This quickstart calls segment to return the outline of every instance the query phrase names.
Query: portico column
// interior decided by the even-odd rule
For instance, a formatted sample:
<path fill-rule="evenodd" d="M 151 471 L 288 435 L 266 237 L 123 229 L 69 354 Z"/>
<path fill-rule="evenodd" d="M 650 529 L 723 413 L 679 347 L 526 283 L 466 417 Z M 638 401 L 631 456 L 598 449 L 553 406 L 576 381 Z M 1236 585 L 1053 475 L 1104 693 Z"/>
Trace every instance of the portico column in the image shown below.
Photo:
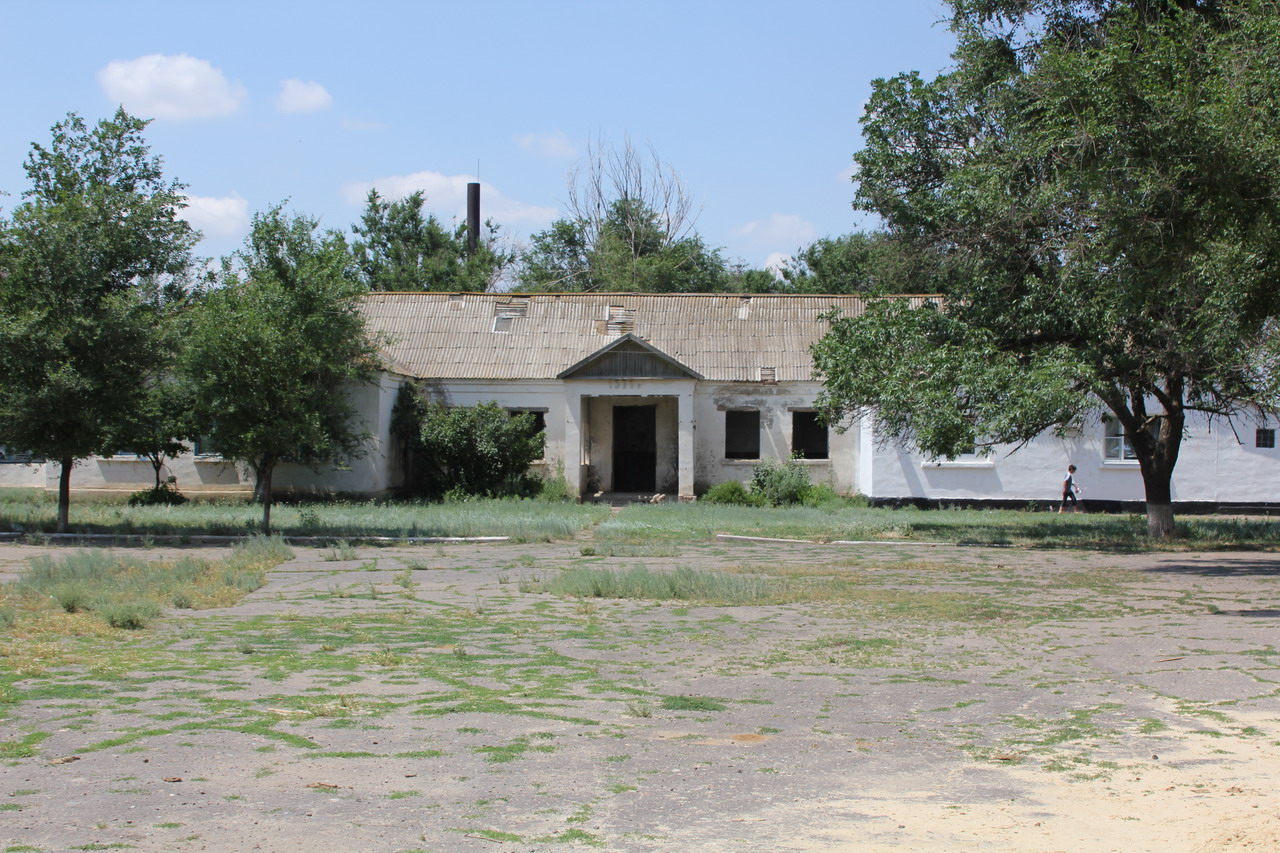
<path fill-rule="evenodd" d="M 565 398 L 565 423 L 563 456 L 564 476 L 569 486 L 570 493 L 581 500 L 584 484 L 583 477 L 582 404 L 582 392 L 566 389 Z"/>
<path fill-rule="evenodd" d="M 680 500 L 694 500 L 694 475 L 696 468 L 695 452 L 696 448 L 693 398 L 694 383 L 689 382 L 687 389 L 681 391 L 678 397 L 678 496 Z"/>

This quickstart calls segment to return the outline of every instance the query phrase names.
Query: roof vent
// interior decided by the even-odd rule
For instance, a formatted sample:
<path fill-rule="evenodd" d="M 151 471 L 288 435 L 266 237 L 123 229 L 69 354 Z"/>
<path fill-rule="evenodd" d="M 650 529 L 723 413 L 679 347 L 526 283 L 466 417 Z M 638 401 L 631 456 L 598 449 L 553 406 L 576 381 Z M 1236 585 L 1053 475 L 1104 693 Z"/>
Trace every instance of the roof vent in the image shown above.
<path fill-rule="evenodd" d="M 635 313 L 634 309 L 618 306 L 608 306 L 606 325 L 607 335 L 620 335 L 633 332 L 635 325 Z"/>
<path fill-rule="evenodd" d="M 495 316 L 501 316 L 522 317 L 526 316 L 528 307 L 528 301 L 524 299 L 512 299 L 514 300 L 503 302 L 495 302 Z"/>
<path fill-rule="evenodd" d="M 514 300 L 505 302 L 494 302 L 494 312 L 493 333 L 510 333 L 514 324 L 515 319 L 522 318 L 527 315 L 527 300 Z"/>
<path fill-rule="evenodd" d="M 776 384 L 777 379 L 776 372 L 776 367 L 759 367 L 759 380 L 764 383 L 769 384 Z"/>

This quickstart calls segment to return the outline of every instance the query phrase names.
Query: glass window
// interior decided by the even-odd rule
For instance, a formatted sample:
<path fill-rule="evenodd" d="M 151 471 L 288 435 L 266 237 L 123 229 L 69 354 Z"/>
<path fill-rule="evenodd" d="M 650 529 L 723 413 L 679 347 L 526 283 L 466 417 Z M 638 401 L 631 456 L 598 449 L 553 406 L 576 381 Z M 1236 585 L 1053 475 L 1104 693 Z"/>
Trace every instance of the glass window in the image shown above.
<path fill-rule="evenodd" d="M 1106 417 L 1105 422 L 1104 455 L 1107 460 L 1138 460 L 1130 440 L 1123 427 L 1114 417 Z M 1148 428 L 1153 437 L 1158 434 L 1159 425 L 1157 421 Z"/>
<path fill-rule="evenodd" d="M 198 437 L 192 442 L 193 446 L 193 454 L 198 457 L 217 457 L 221 456 L 221 451 L 209 437 L 203 435 Z"/>
<path fill-rule="evenodd" d="M 731 410 L 725 412 L 725 459 L 760 459 L 760 412 L 756 410 Z"/>
<path fill-rule="evenodd" d="M 1275 448 L 1275 429 L 1271 428 L 1256 428 L 1255 446 L 1259 448 Z"/>
<path fill-rule="evenodd" d="M 828 459 L 828 428 L 820 421 L 817 411 L 794 411 L 792 415 L 792 455 L 804 459 Z"/>

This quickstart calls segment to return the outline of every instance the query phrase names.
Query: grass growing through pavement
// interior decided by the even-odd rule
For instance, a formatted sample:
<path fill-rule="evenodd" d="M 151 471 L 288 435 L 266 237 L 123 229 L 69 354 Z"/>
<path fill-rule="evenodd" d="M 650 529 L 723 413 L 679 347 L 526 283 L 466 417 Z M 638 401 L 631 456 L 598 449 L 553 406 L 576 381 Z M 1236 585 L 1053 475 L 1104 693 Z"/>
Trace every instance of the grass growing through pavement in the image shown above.
<path fill-rule="evenodd" d="M 821 600 L 829 601 L 848 600 L 855 594 L 856 582 L 834 577 L 771 577 L 715 571 L 697 571 L 684 567 L 668 572 L 654 572 L 642 565 L 621 571 L 593 568 L 573 568 L 546 579 L 521 581 L 519 591 L 585 598 L 636 599 L 660 601 L 683 601 L 719 605 L 759 605 Z"/>
<path fill-rule="evenodd" d="M 574 544 L 531 548 L 470 547 L 452 560 L 441 549 L 389 549 L 378 556 L 382 593 L 340 597 L 325 592 L 335 578 L 364 570 L 324 560 L 326 548 L 314 551 L 316 578 L 302 586 L 303 571 L 291 573 L 274 610 L 263 596 L 251 610 L 168 620 L 151 631 L 66 637 L 81 657 L 0 682 L 0 760 L 36 766 L 73 751 L 104 764 L 118 755 L 174 755 L 189 747 L 251 754 L 281 780 L 302 757 L 314 766 L 298 782 L 299 796 L 325 796 L 328 789 L 301 790 L 310 779 L 381 778 L 390 763 L 459 787 L 458 802 L 516 780 L 545 780 L 586 766 L 567 795 L 557 788 L 473 815 L 445 802 L 437 826 L 518 828 L 527 844 L 594 843 L 572 827 L 592 814 L 628 807 L 629 792 L 651 793 L 658 767 L 689 765 L 691 751 L 716 752 L 736 733 L 780 734 L 778 748 L 802 737 L 801 756 L 815 743 L 871 752 L 881 726 L 995 763 L 1024 755 L 1038 766 L 1082 775 L 1103 770 L 1097 751 L 1118 733 L 1151 726 L 1150 709 L 1112 714 L 1098 697 L 1114 690 L 1112 674 L 1075 649 L 1081 622 L 1115 615 L 1136 595 L 1188 613 L 1204 608 L 1099 561 L 1042 560 L 1053 569 L 1026 570 L 1001 565 L 1004 552 L 973 564 L 901 560 L 838 549 L 790 563 L 794 548 L 681 547 L 692 558 L 700 551 L 718 570 L 638 571 L 640 599 L 560 601 L 516 581 L 525 572 L 568 578 L 579 572 L 589 592 L 617 581 Z M 747 589 L 746 608 L 713 611 L 648 604 L 650 590 L 725 597 Z M 1012 685 L 1039 692 L 1033 727 L 997 700 Z M 407 782 L 377 789 L 399 807 L 437 808 Z M 800 775 L 805 761 L 781 752 L 750 772 Z M 1018 633 L 1024 623 L 1053 618 L 1064 622 L 1066 634 Z M 209 771 L 227 802 L 242 791 Z M 392 595 L 411 581 L 418 586 L 415 600 Z M 413 563 L 432 568 L 428 576 L 396 571 Z M 760 596 L 800 607 L 761 608 Z M 600 844 L 625 847 L 627 839 L 611 833 Z M 20 663 L 0 652 L 0 671 Z M 681 736 L 672 742 L 653 736 L 671 730 Z M 757 686 L 775 680 L 776 695 Z M 1079 708 L 1106 710 L 1082 718 Z"/>
<path fill-rule="evenodd" d="M 85 549 L 73 550 L 60 557 L 38 556 L 31 559 L 29 569 L 20 580 L 0 587 L 0 608 L 5 626 L 12 630 L 41 632 L 41 626 L 56 631 L 55 624 L 66 620 L 59 617 L 83 615 L 113 628 L 143 629 L 159 617 L 165 607 L 196 608 L 228 606 L 264 584 L 266 569 L 289 558 L 292 553 L 279 537 L 253 537 L 235 547 L 226 561 L 212 562 L 185 556 L 171 562 L 140 559 L 111 552 Z"/>

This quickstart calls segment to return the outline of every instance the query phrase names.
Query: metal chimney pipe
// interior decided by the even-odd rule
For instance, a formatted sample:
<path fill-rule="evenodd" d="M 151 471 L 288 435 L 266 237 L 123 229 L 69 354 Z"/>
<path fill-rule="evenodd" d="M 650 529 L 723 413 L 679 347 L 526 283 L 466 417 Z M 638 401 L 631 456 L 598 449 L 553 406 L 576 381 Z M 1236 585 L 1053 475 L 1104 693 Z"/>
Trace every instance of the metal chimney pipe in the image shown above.
<path fill-rule="evenodd" d="M 480 183 L 472 182 L 467 184 L 467 248 L 469 256 L 473 256 L 476 252 L 480 230 Z"/>

